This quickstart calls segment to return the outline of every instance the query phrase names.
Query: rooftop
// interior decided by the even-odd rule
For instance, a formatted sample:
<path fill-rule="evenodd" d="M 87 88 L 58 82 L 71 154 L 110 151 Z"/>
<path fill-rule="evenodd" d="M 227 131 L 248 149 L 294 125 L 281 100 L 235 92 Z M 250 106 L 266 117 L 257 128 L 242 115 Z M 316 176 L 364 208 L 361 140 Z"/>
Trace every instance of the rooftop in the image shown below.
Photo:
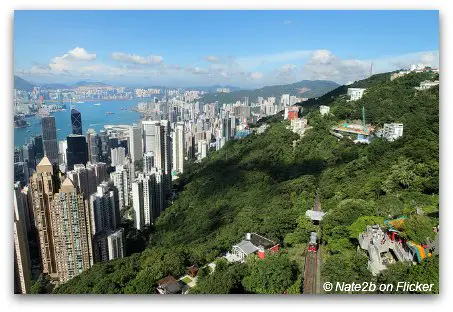
<path fill-rule="evenodd" d="M 276 244 L 275 242 L 266 238 L 255 233 L 251 233 L 250 237 L 250 241 L 253 245 L 258 246 L 262 246 L 265 248 L 269 248 L 275 246 Z"/>
<path fill-rule="evenodd" d="M 256 246 L 249 241 L 245 240 L 242 240 L 241 242 L 236 245 L 235 246 L 239 248 L 247 255 L 251 254 L 257 251 L 258 249 Z"/>
<path fill-rule="evenodd" d="M 158 286 L 158 291 L 162 294 L 176 294 L 181 292 L 183 287 L 180 282 L 176 280 L 173 276 L 170 275 L 162 279 L 157 282 Z"/>
<path fill-rule="evenodd" d="M 306 217 L 309 218 L 314 221 L 321 221 L 323 217 L 325 214 L 326 213 L 321 211 L 307 210 L 306 213 Z"/>

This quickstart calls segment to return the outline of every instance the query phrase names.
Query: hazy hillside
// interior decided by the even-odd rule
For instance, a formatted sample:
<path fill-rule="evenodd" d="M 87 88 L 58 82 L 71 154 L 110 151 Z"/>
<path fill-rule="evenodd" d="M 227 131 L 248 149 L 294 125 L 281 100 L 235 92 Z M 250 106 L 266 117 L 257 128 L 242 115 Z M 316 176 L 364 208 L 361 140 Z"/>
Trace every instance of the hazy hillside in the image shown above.
<path fill-rule="evenodd" d="M 14 88 L 20 90 L 22 90 L 30 92 L 32 91 L 34 86 L 30 83 L 24 79 L 18 76 L 14 75 Z"/>
<path fill-rule="evenodd" d="M 40 87 L 43 89 L 51 90 L 62 89 L 72 89 L 73 87 L 66 84 L 58 83 L 51 83 L 47 84 L 42 84 Z"/>
<path fill-rule="evenodd" d="M 79 81 L 74 84 L 74 87 L 104 87 L 109 86 L 111 85 L 102 82 L 88 81 Z"/>
<path fill-rule="evenodd" d="M 304 80 L 293 84 L 269 86 L 254 90 L 240 90 L 227 93 L 212 93 L 204 95 L 200 100 L 201 102 L 210 103 L 217 101 L 221 104 L 226 103 L 231 103 L 240 100 L 244 97 L 249 97 L 249 102 L 256 102 L 258 97 L 262 97 L 265 98 L 274 96 L 278 98 L 283 94 L 295 95 L 299 97 L 311 98 L 318 97 L 338 87 L 337 83 L 331 81 L 319 80 Z"/>

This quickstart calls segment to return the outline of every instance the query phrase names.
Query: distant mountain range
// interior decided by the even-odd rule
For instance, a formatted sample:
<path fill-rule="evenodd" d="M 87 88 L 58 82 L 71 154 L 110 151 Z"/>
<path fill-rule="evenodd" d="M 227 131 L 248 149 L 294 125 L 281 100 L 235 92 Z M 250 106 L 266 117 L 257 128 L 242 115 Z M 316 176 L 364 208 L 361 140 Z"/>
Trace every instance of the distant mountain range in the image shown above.
<path fill-rule="evenodd" d="M 102 82 L 88 81 L 80 81 L 76 83 L 75 83 L 74 87 L 86 87 L 90 86 L 91 87 L 104 87 L 109 86 L 111 85 Z"/>
<path fill-rule="evenodd" d="M 217 101 L 221 104 L 235 102 L 242 99 L 244 97 L 248 97 L 250 102 L 257 101 L 258 96 L 264 98 L 271 97 L 280 97 L 283 93 L 305 98 L 311 98 L 318 97 L 340 86 L 335 82 L 324 80 L 305 80 L 295 83 L 284 85 L 266 86 L 262 88 L 253 90 L 240 90 L 227 93 L 210 93 L 201 97 L 200 101 L 206 103 L 211 103 Z"/>
<path fill-rule="evenodd" d="M 334 89 L 340 85 L 332 81 L 320 80 L 304 80 L 295 83 L 284 85 L 266 86 L 262 88 L 254 90 L 243 90 L 238 87 L 226 85 L 226 86 L 217 85 L 209 86 L 187 87 L 182 89 L 210 92 L 202 97 L 201 101 L 205 103 L 209 103 L 217 101 L 221 104 L 234 102 L 240 100 L 244 97 L 249 97 L 249 101 L 256 101 L 259 96 L 265 98 L 273 96 L 279 97 L 283 94 L 297 95 L 299 97 L 311 98 L 318 97 Z M 20 77 L 15 75 L 14 78 L 14 88 L 21 90 L 32 91 L 34 86 L 38 86 L 44 89 L 52 90 L 59 89 L 71 89 L 84 86 L 97 87 L 102 87 L 109 86 L 109 84 L 93 81 L 80 81 L 73 84 L 54 83 L 42 84 L 33 84 Z M 216 93 L 217 88 L 229 88 L 231 92 L 227 93 Z M 155 88 L 159 88 L 168 89 L 168 87 L 162 87 L 156 86 Z"/>
<path fill-rule="evenodd" d="M 34 86 L 34 85 L 18 76 L 15 75 L 14 78 L 14 88 L 17 89 L 26 91 L 30 92 L 33 90 Z"/>
<path fill-rule="evenodd" d="M 73 89 L 73 88 L 90 86 L 95 87 L 104 87 L 110 85 L 102 82 L 90 81 L 79 81 L 72 85 L 60 83 L 35 84 L 28 81 L 14 74 L 14 88 L 16 89 L 28 91 L 32 91 L 35 86 L 39 86 L 43 89 L 53 90 L 58 89 Z"/>
<path fill-rule="evenodd" d="M 242 89 L 239 87 L 227 85 L 221 86 L 223 85 L 214 85 L 212 86 L 199 86 L 187 87 L 183 89 L 198 90 L 208 92 L 217 92 L 217 89 L 220 88 L 227 88 L 231 91 L 237 91 Z"/>

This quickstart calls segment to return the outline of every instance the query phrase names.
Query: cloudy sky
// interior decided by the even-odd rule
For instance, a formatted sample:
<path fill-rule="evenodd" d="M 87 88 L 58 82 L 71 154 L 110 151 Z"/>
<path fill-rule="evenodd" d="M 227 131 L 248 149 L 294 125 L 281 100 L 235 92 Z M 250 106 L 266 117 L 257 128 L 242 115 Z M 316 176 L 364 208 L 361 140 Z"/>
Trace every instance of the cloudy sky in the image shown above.
<path fill-rule="evenodd" d="M 267 85 L 284 84 L 306 79 L 323 79 L 343 83 L 363 78 L 369 75 L 372 63 L 374 73 L 406 68 L 413 64 L 421 63 L 437 67 L 439 63 L 439 24 L 437 11 L 16 11 L 14 26 L 14 72 L 25 79 L 37 83 L 71 83 L 82 80 L 100 81 L 117 85 L 140 86 L 162 85 L 167 86 L 206 86 L 216 84 L 253 88 Z"/>

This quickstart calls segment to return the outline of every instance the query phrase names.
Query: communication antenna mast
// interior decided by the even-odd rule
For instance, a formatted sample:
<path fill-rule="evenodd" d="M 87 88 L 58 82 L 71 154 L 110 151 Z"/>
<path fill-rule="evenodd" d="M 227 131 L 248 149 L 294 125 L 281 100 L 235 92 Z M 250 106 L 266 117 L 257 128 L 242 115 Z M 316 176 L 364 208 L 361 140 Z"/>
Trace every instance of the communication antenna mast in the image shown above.
<path fill-rule="evenodd" d="M 373 64 L 371 61 L 370 68 L 370 78 L 373 74 Z"/>

